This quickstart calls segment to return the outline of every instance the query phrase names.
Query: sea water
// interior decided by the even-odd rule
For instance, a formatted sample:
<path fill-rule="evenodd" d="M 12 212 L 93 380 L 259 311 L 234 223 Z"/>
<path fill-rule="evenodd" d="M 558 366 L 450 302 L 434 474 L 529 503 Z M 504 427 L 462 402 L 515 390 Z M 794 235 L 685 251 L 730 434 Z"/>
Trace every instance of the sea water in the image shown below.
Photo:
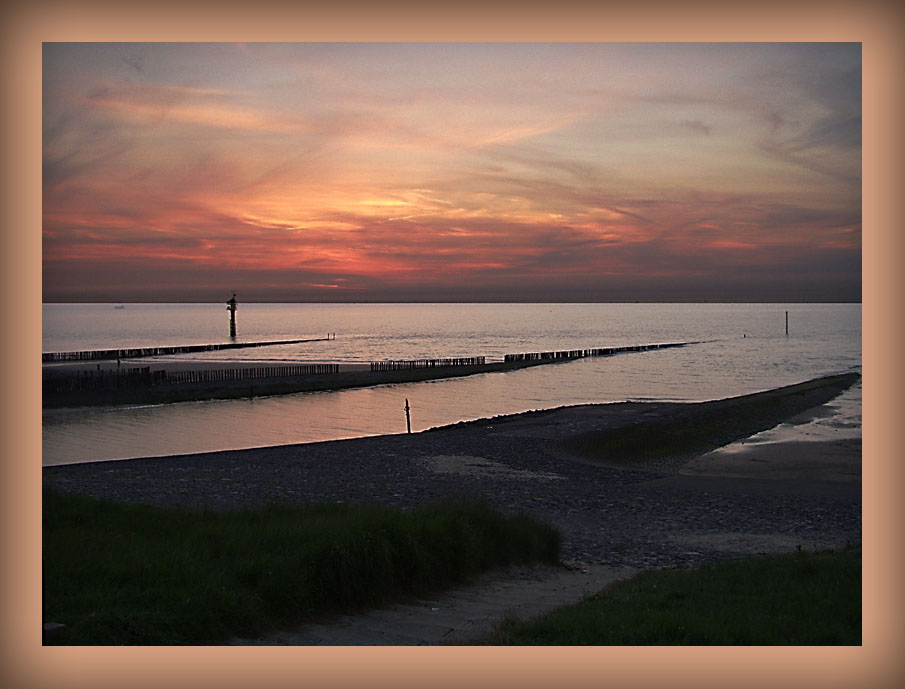
<path fill-rule="evenodd" d="M 519 370 L 435 381 L 258 398 L 125 407 L 44 410 L 42 448 L 44 465 L 253 447 L 405 432 L 405 399 L 409 399 L 413 432 L 460 421 L 567 405 L 635 400 L 700 401 L 754 392 L 861 367 L 861 304 L 241 304 L 237 313 L 238 341 L 313 340 L 297 344 L 160 357 L 154 361 L 289 362 L 363 363 L 377 360 L 478 356 L 500 361 L 505 354 L 672 342 L 701 341 L 686 347 L 584 359 Z M 43 309 L 43 352 L 229 342 L 229 315 L 224 304 L 60 304 L 46 304 Z M 833 402 L 834 413 L 800 430 L 812 439 L 861 435 L 861 383 Z"/>

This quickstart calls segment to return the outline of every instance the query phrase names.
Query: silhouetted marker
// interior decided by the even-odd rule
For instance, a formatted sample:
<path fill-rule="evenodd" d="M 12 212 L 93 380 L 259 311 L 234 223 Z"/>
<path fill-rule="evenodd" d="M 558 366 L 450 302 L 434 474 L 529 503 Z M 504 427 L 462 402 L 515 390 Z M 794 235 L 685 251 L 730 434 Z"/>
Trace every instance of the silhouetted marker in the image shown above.
<path fill-rule="evenodd" d="M 230 338 L 236 338 L 236 326 L 235 313 L 237 308 L 236 295 L 234 291 L 231 299 L 226 302 L 227 308 L 230 312 Z"/>

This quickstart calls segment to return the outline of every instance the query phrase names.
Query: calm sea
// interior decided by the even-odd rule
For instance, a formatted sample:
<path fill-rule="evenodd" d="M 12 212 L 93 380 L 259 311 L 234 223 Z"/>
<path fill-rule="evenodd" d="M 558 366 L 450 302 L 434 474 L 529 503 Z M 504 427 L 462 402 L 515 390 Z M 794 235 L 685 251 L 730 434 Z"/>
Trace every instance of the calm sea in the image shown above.
<path fill-rule="evenodd" d="M 512 353 L 699 340 L 707 342 L 683 348 L 628 354 L 449 380 L 262 398 L 119 408 L 45 410 L 43 414 L 43 461 L 45 465 L 307 442 L 405 431 L 404 399 L 410 402 L 413 431 L 465 420 L 573 404 L 634 400 L 701 401 L 762 390 L 861 367 L 861 304 L 244 304 L 240 303 L 237 315 L 239 341 L 334 338 L 301 344 L 164 357 L 157 360 L 280 361 L 359 363 L 377 360 L 472 356 L 495 360 Z M 224 304 L 87 304 L 46 304 L 43 308 L 43 352 L 228 342 L 229 315 Z M 794 430 L 803 439 L 861 435 L 861 392 L 860 383 L 834 402 L 835 414 Z"/>

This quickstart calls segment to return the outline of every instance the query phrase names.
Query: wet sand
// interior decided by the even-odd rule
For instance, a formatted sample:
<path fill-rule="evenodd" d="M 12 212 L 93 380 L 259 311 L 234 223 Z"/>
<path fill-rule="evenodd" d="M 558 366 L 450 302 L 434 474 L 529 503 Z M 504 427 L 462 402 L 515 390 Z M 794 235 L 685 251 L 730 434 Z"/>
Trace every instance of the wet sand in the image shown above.
<path fill-rule="evenodd" d="M 824 481 L 838 483 L 861 483 L 861 438 L 846 438 L 833 441 L 792 441 L 769 443 L 740 444 L 738 448 L 722 448 L 693 459 L 683 466 L 679 473 L 690 476 L 707 476 L 731 478 L 803 481 Z"/>

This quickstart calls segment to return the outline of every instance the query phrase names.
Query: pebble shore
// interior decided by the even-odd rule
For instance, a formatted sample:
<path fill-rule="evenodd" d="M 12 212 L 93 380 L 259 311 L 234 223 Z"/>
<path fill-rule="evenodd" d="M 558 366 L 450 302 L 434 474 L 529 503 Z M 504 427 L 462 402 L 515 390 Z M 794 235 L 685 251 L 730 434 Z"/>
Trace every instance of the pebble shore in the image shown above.
<path fill-rule="evenodd" d="M 695 413 L 730 413 L 751 396 L 698 404 L 628 403 L 578 406 L 479 420 L 418 433 L 200 454 L 44 467 L 44 487 L 125 502 L 220 510 L 278 503 L 375 502 L 406 509 L 439 498 L 465 495 L 482 498 L 506 512 L 526 512 L 555 524 L 563 534 L 563 561 L 632 568 L 689 565 L 752 554 L 841 547 L 861 540 L 860 440 L 834 444 L 858 471 L 845 479 L 819 475 L 819 456 L 824 443 L 809 443 L 803 451 L 816 471 L 790 479 L 762 471 L 757 477 L 720 475 L 719 471 L 682 473 L 691 456 L 641 466 L 613 466 L 569 453 L 565 441 L 577 435 L 639 422 L 650 423 L 680 415 L 692 422 Z M 850 384 L 836 382 L 784 395 L 795 402 L 795 410 L 777 407 L 777 424 L 792 413 L 818 407 Z M 739 426 L 737 438 L 752 432 Z"/>

